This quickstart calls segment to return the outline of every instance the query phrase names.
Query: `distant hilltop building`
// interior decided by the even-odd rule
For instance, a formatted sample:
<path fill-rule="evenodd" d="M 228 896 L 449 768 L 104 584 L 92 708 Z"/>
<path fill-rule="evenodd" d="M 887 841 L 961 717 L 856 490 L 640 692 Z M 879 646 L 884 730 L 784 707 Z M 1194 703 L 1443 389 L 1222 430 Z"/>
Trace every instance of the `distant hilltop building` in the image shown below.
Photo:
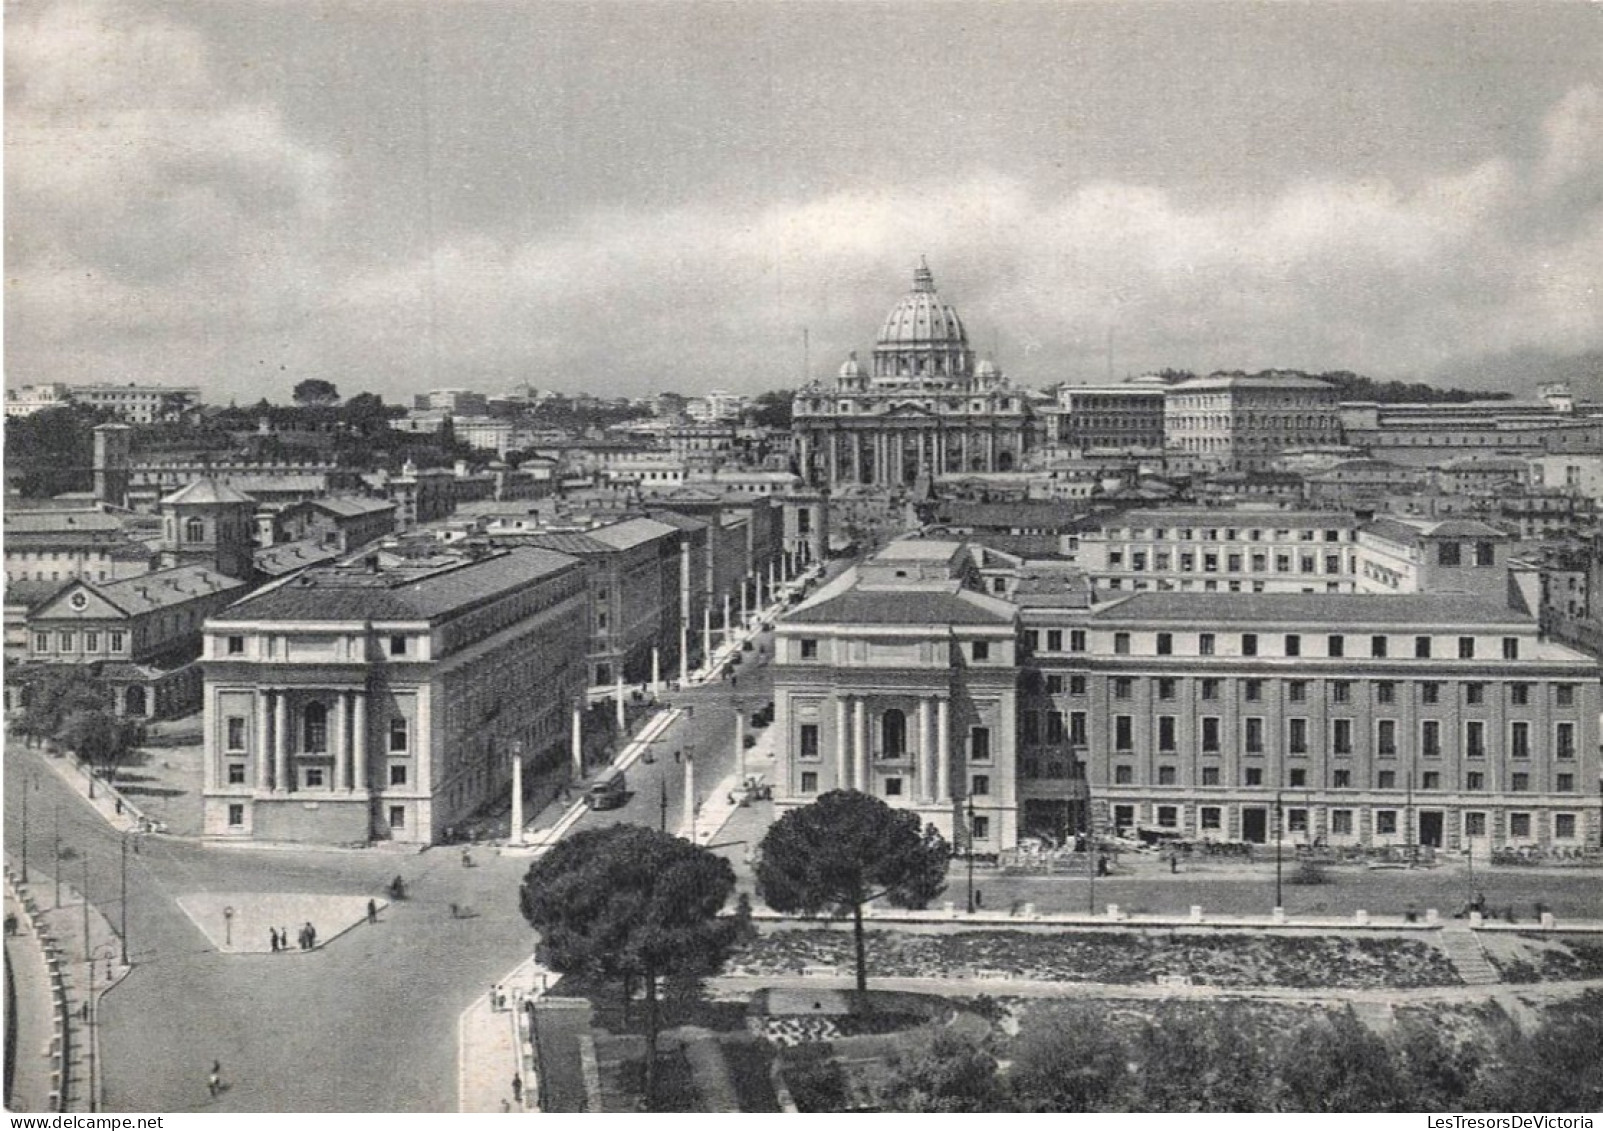
<path fill-rule="evenodd" d="M 1031 419 L 1024 392 L 1012 388 L 992 361 L 976 360 L 965 328 L 955 309 L 939 300 L 931 271 L 922 263 L 915 272 L 912 289 L 892 308 L 880 331 L 868 370 L 852 355 L 840 368 L 832 389 L 815 381 L 799 392 L 793 403 L 793 433 L 802 476 L 808 483 L 859 484 L 883 487 L 912 484 L 920 477 L 951 473 L 1010 471 L 1020 466 L 1031 445 Z"/>
<path fill-rule="evenodd" d="M 107 410 L 125 422 L 133 424 L 150 424 L 180 416 L 185 409 L 200 404 L 200 388 L 195 386 L 121 384 L 70 384 L 57 382 L 6 390 L 5 413 L 7 418 L 26 416 L 38 411 L 74 403 Z"/>

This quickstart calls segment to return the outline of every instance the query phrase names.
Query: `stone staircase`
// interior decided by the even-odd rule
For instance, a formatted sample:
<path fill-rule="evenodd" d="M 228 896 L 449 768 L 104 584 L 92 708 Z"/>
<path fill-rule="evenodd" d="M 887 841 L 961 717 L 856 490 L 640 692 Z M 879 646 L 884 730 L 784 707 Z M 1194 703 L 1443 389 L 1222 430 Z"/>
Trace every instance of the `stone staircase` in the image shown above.
<path fill-rule="evenodd" d="M 1475 932 L 1469 929 L 1460 927 L 1446 927 L 1440 933 L 1440 944 L 1466 985 L 1475 986 L 1495 985 L 1501 980 L 1497 970 L 1488 959 Z"/>

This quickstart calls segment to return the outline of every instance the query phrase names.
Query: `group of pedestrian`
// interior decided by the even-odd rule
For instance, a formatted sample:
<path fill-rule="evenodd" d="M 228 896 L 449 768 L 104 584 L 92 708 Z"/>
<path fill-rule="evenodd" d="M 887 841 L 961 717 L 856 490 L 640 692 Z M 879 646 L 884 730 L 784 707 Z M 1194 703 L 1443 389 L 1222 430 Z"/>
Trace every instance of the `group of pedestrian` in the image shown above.
<path fill-rule="evenodd" d="M 490 987 L 489 999 L 493 1012 L 505 1012 L 508 1007 L 508 995 L 504 987 L 499 984 L 495 984 Z"/>
<path fill-rule="evenodd" d="M 311 922 L 306 922 L 298 933 L 299 949 L 304 951 L 314 949 L 316 945 L 317 933 Z M 288 950 L 288 935 L 287 928 L 270 929 L 270 948 L 273 953 Z"/>

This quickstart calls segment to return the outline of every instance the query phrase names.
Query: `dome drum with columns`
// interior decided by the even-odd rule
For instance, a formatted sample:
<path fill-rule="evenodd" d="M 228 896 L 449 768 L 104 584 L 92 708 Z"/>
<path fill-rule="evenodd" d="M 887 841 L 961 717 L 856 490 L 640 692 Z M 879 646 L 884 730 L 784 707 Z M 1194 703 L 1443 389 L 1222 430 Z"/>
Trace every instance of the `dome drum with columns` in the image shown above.
<path fill-rule="evenodd" d="M 931 271 L 922 261 L 914 274 L 913 286 L 886 317 L 873 350 L 871 371 L 865 371 L 854 351 L 840 368 L 832 390 L 815 381 L 796 395 L 793 404 L 793 430 L 803 476 L 812 484 L 909 485 L 921 476 L 1011 470 L 1020 466 L 1029 446 L 1030 416 L 1026 397 L 1012 388 L 991 360 L 975 361 L 963 323 L 954 308 L 939 301 Z"/>

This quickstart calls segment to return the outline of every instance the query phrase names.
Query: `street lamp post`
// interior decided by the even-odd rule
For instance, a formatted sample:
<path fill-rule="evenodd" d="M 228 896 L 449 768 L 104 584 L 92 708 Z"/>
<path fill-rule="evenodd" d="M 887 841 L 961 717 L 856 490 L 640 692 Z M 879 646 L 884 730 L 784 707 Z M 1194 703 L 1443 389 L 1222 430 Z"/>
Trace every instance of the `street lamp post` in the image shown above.
<path fill-rule="evenodd" d="M 22 816 L 21 820 L 22 832 L 21 863 L 21 881 L 25 886 L 29 881 L 28 856 L 28 798 L 31 776 L 29 782 L 25 783 L 22 793 Z"/>
<path fill-rule="evenodd" d="M 86 963 L 90 961 L 91 949 L 88 885 L 89 873 L 87 851 L 81 859 L 82 871 L 82 887 L 81 894 L 85 959 Z"/>
<path fill-rule="evenodd" d="M 1282 908 L 1283 869 L 1282 854 L 1283 842 L 1283 819 L 1282 796 L 1278 790 L 1275 801 L 1276 843 L 1275 909 Z"/>
<path fill-rule="evenodd" d="M 235 913 L 235 909 L 230 905 L 223 908 L 223 914 L 225 921 L 225 946 L 231 947 L 232 927 L 232 923 Z"/>
<path fill-rule="evenodd" d="M 967 806 L 967 903 L 968 911 L 971 915 L 976 909 L 974 883 L 974 850 L 975 816 L 972 794 L 966 798 Z"/>
<path fill-rule="evenodd" d="M 60 830 L 59 821 L 60 807 L 58 801 L 53 808 L 53 837 L 52 868 L 54 884 L 54 901 L 53 906 L 58 909 L 61 905 L 60 880 L 61 852 L 60 843 Z"/>
<path fill-rule="evenodd" d="M 668 803 L 665 775 L 659 778 L 660 796 L 660 830 L 666 834 Z"/>
<path fill-rule="evenodd" d="M 128 897 L 127 881 L 128 877 L 128 842 L 129 832 L 125 831 L 121 839 L 121 863 L 120 867 L 121 883 L 120 916 L 121 960 L 124 966 L 128 966 L 128 921 L 127 917 Z"/>
<path fill-rule="evenodd" d="M 690 834 L 689 839 L 693 845 L 696 841 L 696 819 L 694 778 L 695 748 L 693 743 L 687 743 L 684 754 L 685 777 L 684 782 L 684 804 L 686 824 Z"/>

